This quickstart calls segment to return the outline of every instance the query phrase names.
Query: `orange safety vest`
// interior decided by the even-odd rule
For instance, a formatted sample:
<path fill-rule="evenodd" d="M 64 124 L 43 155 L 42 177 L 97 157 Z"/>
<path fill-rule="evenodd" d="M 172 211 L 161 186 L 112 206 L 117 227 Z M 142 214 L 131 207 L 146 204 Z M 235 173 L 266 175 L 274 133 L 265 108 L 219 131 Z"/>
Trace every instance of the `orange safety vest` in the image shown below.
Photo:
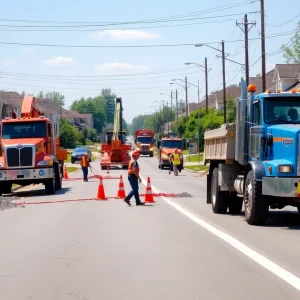
<path fill-rule="evenodd" d="M 129 163 L 128 170 L 128 174 L 135 174 L 133 168 L 133 164 L 135 161 L 136 160 L 131 160 Z M 138 175 L 140 170 L 138 166 L 136 169 L 138 173 Z"/>
<path fill-rule="evenodd" d="M 84 154 L 81 158 L 80 165 L 83 167 L 88 167 L 89 165 L 88 157 L 85 155 Z"/>

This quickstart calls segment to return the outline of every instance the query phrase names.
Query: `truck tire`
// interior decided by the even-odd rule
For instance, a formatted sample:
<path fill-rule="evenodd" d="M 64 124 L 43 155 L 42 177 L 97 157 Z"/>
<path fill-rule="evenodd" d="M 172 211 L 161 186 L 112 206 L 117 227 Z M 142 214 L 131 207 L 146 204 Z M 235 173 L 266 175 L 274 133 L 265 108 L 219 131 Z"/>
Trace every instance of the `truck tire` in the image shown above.
<path fill-rule="evenodd" d="M 153 157 L 153 152 L 151 152 L 149 156 L 152 157 Z"/>
<path fill-rule="evenodd" d="M 225 191 L 220 191 L 220 189 L 218 183 L 218 168 L 214 168 L 212 175 L 211 186 L 211 197 L 212 209 L 214 213 L 220 214 L 224 214 L 227 212 L 228 204 L 228 200 L 229 192 Z"/>
<path fill-rule="evenodd" d="M 55 169 L 54 172 L 54 178 L 52 178 L 46 179 L 45 184 L 45 188 L 46 194 L 50 195 L 55 193 L 57 184 L 57 182 L 55 174 Z"/>
<path fill-rule="evenodd" d="M 71 163 L 74 164 L 75 162 L 75 158 L 71 158 Z"/>
<path fill-rule="evenodd" d="M 269 204 L 265 197 L 262 194 L 262 181 L 255 181 L 254 174 L 251 169 L 246 176 L 245 185 L 244 199 L 245 207 L 245 217 L 248 224 L 253 225 L 262 225 L 266 222 L 268 215 Z"/>
<path fill-rule="evenodd" d="M 55 174 L 56 186 L 56 190 L 60 190 L 62 187 L 62 177 L 61 168 L 59 164 L 58 163 L 55 167 Z"/>
<path fill-rule="evenodd" d="M 238 197 L 236 193 L 235 192 L 231 192 L 231 194 L 229 198 L 229 203 L 228 208 L 229 206 L 229 213 L 234 215 L 239 214 L 240 214 L 242 209 L 243 203 L 243 199 L 242 197 Z"/>
<path fill-rule="evenodd" d="M 0 187 L 1 191 L 1 195 L 4 194 L 10 194 L 12 191 L 12 183 L 9 183 L 3 182 Z"/>

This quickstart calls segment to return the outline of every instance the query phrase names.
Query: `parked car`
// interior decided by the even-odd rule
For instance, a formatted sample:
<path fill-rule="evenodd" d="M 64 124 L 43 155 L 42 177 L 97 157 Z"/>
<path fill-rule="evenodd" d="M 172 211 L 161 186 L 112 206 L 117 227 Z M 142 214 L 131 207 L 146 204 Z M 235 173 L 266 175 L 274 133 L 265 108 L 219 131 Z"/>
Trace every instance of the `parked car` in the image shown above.
<path fill-rule="evenodd" d="M 93 161 L 92 160 L 92 154 L 90 150 L 86 147 L 79 147 L 75 148 L 71 155 L 71 163 L 75 163 L 76 161 L 80 161 L 82 156 L 87 153 L 88 154 L 89 162 Z"/>

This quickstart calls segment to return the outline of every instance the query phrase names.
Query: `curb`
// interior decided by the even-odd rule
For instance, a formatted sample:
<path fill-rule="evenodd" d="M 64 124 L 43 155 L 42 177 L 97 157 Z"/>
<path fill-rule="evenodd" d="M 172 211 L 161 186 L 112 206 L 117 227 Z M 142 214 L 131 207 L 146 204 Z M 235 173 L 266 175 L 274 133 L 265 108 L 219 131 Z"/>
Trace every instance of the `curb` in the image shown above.
<path fill-rule="evenodd" d="M 184 170 L 189 172 L 194 173 L 203 174 L 204 175 L 208 173 L 208 171 L 198 171 L 190 170 L 186 168 L 184 168 Z"/>

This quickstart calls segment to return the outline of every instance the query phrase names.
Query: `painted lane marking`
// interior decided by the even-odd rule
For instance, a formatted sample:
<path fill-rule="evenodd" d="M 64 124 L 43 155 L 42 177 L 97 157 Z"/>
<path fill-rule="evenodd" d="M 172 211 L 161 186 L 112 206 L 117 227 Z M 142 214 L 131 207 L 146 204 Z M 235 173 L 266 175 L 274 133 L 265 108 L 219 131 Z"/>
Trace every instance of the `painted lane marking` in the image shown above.
<path fill-rule="evenodd" d="M 211 233 L 223 240 L 230 245 L 260 265 L 292 286 L 300 292 L 300 278 L 299 278 L 286 270 L 252 249 L 231 236 L 220 230 L 216 228 L 200 218 L 196 216 L 171 200 L 161 195 L 161 197 L 164 201 L 190 219 Z M 158 189 L 152 186 L 152 190 L 156 193 L 161 193 Z M 144 185 L 147 186 L 147 180 L 140 176 Z"/>

